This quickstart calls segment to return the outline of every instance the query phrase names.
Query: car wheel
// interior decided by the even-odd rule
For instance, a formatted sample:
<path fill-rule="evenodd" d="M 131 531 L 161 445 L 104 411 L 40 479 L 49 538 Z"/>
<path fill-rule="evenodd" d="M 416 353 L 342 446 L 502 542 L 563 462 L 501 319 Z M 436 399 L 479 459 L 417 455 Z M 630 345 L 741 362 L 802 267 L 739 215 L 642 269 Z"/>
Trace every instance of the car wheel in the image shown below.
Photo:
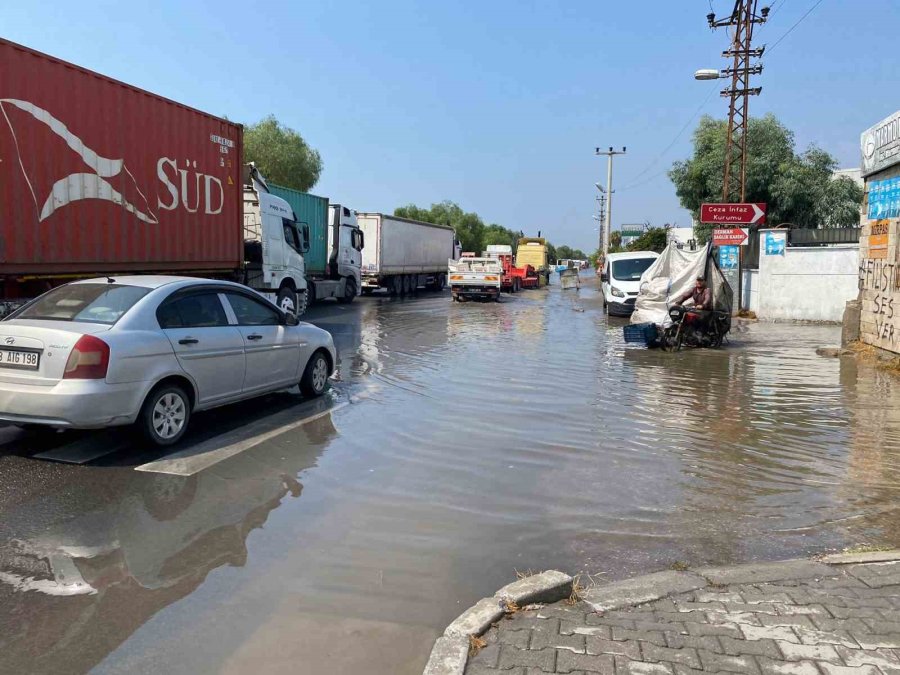
<path fill-rule="evenodd" d="M 348 277 L 345 284 L 345 289 L 344 296 L 338 299 L 339 302 L 343 304 L 349 304 L 353 302 L 357 294 L 356 280 L 352 277 Z"/>
<path fill-rule="evenodd" d="M 299 316 L 298 310 L 298 300 L 296 291 L 289 286 L 285 286 L 280 289 L 277 296 L 277 306 L 284 312 L 295 316 Z"/>
<path fill-rule="evenodd" d="M 144 402 L 139 418 L 139 423 L 141 431 L 148 440 L 159 446 L 168 446 L 177 443 L 187 430 L 191 415 L 189 398 L 182 387 L 173 384 L 159 387 L 153 390 Z"/>
<path fill-rule="evenodd" d="M 328 388 L 329 367 L 327 357 L 321 352 L 316 352 L 310 359 L 306 367 L 300 383 L 301 392 L 306 396 L 311 397 L 321 396 Z"/>

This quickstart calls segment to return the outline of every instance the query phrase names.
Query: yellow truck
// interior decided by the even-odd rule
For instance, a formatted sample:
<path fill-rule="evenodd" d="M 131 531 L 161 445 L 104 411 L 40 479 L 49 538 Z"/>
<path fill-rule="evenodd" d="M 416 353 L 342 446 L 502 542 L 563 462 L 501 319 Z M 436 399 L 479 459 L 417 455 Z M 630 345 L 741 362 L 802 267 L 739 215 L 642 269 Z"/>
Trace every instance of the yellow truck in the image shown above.
<path fill-rule="evenodd" d="M 526 265 L 531 265 L 537 273 L 540 281 L 539 285 L 543 286 L 549 284 L 550 271 L 548 261 L 548 256 L 546 239 L 542 237 L 524 237 L 519 239 L 516 254 L 516 267 L 523 267 Z"/>

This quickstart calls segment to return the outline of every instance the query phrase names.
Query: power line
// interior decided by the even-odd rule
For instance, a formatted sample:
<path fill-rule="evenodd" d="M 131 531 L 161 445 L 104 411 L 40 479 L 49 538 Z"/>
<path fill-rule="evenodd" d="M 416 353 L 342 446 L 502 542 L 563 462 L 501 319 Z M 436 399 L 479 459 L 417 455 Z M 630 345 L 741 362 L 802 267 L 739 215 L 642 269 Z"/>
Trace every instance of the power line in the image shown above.
<path fill-rule="evenodd" d="M 765 52 L 770 53 L 779 44 L 817 8 L 824 0 L 817 0 L 797 22 L 780 37 L 776 41 L 772 46 L 767 48 Z"/>
<path fill-rule="evenodd" d="M 651 162 L 640 172 L 634 176 L 629 184 L 620 190 L 625 190 L 643 183 L 647 181 L 636 182 L 639 178 L 645 174 L 658 163 L 675 144 L 702 111 L 716 91 L 715 89 L 711 89 L 698 108 L 683 126 L 665 149 Z M 661 174 L 655 174 L 652 178 Z"/>

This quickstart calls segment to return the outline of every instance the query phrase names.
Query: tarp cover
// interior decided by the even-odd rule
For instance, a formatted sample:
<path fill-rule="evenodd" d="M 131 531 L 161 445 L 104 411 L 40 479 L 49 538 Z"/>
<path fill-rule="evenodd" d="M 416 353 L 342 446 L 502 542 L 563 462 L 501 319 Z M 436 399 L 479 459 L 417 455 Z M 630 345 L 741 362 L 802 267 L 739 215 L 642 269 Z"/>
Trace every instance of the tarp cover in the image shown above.
<path fill-rule="evenodd" d="M 733 296 L 732 290 L 711 254 L 709 245 L 694 251 L 679 248 L 671 243 L 642 275 L 640 289 L 631 318 L 631 323 L 651 323 L 666 326 L 672 323 L 667 310 L 681 297 L 693 288 L 697 276 L 703 276 L 712 290 L 714 309 L 731 312 Z"/>

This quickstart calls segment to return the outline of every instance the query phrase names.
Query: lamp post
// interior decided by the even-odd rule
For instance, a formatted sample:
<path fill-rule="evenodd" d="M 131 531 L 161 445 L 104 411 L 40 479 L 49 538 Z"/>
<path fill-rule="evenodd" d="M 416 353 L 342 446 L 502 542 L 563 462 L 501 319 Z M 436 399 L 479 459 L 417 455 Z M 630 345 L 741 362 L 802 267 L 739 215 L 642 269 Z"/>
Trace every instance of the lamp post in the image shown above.
<path fill-rule="evenodd" d="M 621 151 L 615 151 L 611 145 L 608 150 L 602 151 L 598 146 L 595 150 L 596 155 L 605 155 L 608 157 L 607 174 L 607 182 L 605 191 L 606 197 L 605 224 L 605 230 L 602 245 L 604 257 L 608 254 L 610 242 L 610 230 L 612 223 L 611 215 L 612 205 L 612 160 L 614 155 L 626 154 L 626 146 L 622 147 Z"/>

